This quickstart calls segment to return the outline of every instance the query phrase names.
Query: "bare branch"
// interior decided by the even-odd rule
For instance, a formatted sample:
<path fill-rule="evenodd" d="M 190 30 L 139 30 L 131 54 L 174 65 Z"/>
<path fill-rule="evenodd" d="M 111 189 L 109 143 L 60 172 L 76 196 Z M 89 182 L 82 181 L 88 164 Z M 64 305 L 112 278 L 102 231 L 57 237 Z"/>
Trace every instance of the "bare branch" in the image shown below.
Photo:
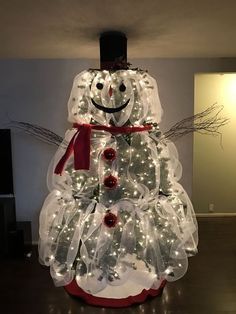
<path fill-rule="evenodd" d="M 164 134 L 164 138 L 174 140 L 174 141 L 181 137 L 193 132 L 197 132 L 197 133 L 216 136 L 217 135 L 221 135 L 219 128 L 225 125 L 229 122 L 229 118 L 221 117 L 220 114 L 224 107 L 219 105 L 215 103 L 203 111 L 192 116 L 186 118 L 178 122 L 174 125 L 167 131 Z"/>
<path fill-rule="evenodd" d="M 58 146 L 62 143 L 63 139 L 62 137 L 55 133 L 50 130 L 40 126 L 25 122 L 14 121 L 10 121 L 9 126 L 10 127 L 14 128 L 19 129 L 32 136 L 40 140 L 53 145 Z"/>

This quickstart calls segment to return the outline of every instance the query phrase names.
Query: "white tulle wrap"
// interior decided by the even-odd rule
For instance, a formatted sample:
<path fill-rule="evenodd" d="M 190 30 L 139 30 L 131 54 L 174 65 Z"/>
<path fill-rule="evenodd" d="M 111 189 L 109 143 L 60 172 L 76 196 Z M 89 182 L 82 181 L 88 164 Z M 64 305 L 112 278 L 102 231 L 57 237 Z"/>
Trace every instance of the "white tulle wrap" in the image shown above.
<path fill-rule="evenodd" d="M 198 241 L 197 224 L 191 202 L 183 188 L 178 182 L 182 174 L 182 170 L 175 145 L 159 136 L 156 127 L 152 131 L 138 132 L 127 137 L 121 134 L 115 136 L 105 131 L 92 131 L 90 165 L 90 170 L 73 170 L 73 154 L 69 159 L 61 176 L 53 174 L 55 167 L 65 151 L 67 145 L 77 130 L 73 128 L 67 131 L 63 142 L 56 153 L 48 171 L 48 186 L 50 193 L 44 203 L 40 216 L 40 235 L 39 254 L 41 263 L 50 266 L 51 276 L 57 286 L 65 286 L 75 279 L 80 288 L 91 294 L 108 297 L 124 297 L 137 294 L 144 289 L 158 288 L 163 280 L 172 281 L 179 279 L 185 274 L 188 266 L 188 256 L 196 254 Z M 91 123 L 105 125 L 113 124 L 117 126 L 130 125 L 142 125 L 146 123 L 160 123 L 162 112 L 155 80 L 146 73 L 140 71 L 123 70 L 110 73 L 106 71 L 84 71 L 75 78 L 68 106 L 70 123 Z M 129 100 L 127 107 L 119 113 L 106 113 L 94 107 L 91 98 L 104 107 L 115 108 Z M 116 189 L 107 189 L 104 185 L 104 178 L 110 174 L 119 179 Z M 116 157 L 111 163 L 104 160 L 103 152 L 107 148 L 112 148 L 117 152 Z M 104 217 L 109 212 L 118 217 L 115 226 L 109 228 L 104 222 Z M 125 91 L 118 90 L 122 83 L 125 87 Z M 113 92 L 109 94 L 111 87 Z"/>

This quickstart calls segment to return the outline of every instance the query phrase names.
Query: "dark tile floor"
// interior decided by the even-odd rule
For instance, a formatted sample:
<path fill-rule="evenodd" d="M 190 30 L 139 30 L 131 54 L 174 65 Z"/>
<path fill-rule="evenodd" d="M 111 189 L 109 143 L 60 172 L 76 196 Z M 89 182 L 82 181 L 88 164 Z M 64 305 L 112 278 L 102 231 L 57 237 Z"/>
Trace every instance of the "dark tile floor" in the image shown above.
<path fill-rule="evenodd" d="M 30 259 L 6 260 L 1 261 L 0 290 L 0 314 L 78 314 L 82 313 L 89 314 L 106 314 L 121 313 L 132 314 L 136 313 L 161 314 L 206 314 L 229 313 L 236 313 L 236 217 L 228 217 L 226 218 L 199 218 L 199 224 L 200 242 L 198 255 L 189 259 L 189 269 L 187 273 L 183 278 L 176 282 L 167 284 L 161 297 L 148 300 L 143 305 L 138 305 L 123 309 L 111 309 L 97 308 L 87 305 L 78 299 L 74 299 L 67 295 L 63 288 L 55 288 L 50 278 L 48 269 L 39 265 L 37 261 L 36 252 Z"/>

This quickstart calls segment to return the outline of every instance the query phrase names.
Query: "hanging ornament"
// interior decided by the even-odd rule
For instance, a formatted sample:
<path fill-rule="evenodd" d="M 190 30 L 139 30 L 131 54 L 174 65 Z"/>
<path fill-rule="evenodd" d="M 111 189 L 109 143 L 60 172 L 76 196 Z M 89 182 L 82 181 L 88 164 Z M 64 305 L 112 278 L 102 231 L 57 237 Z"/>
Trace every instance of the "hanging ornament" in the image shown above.
<path fill-rule="evenodd" d="M 105 215 L 104 219 L 104 223 L 108 228 L 112 228 L 116 226 L 118 219 L 116 215 L 110 212 L 109 212 Z"/>
<path fill-rule="evenodd" d="M 113 161 L 116 157 L 116 151 L 112 148 L 108 148 L 104 150 L 103 155 L 104 159 L 107 161 Z"/>
<path fill-rule="evenodd" d="M 117 178 L 111 175 L 108 175 L 110 176 L 105 177 L 104 182 L 104 186 L 110 189 L 113 189 L 117 187 L 117 182 L 118 182 Z"/>

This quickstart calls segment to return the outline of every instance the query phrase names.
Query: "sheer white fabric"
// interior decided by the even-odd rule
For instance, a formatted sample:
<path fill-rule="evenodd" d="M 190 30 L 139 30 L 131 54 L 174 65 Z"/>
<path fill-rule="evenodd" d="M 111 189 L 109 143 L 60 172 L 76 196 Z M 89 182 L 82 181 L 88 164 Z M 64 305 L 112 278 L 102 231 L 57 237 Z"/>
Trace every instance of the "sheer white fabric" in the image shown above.
<path fill-rule="evenodd" d="M 40 216 L 40 238 L 39 253 L 41 263 L 50 266 L 52 278 L 57 286 L 69 284 L 74 278 L 80 287 L 89 293 L 96 295 L 110 287 L 121 286 L 121 290 L 126 283 L 137 283 L 142 288 L 158 288 L 162 280 L 174 281 L 182 277 L 186 272 L 188 265 L 188 256 L 196 254 L 198 241 L 197 224 L 191 202 L 183 188 L 178 182 L 182 174 L 182 170 L 175 145 L 169 141 L 160 140 L 154 131 L 137 132 L 127 137 L 121 134 L 114 136 L 104 131 L 92 131 L 91 144 L 90 169 L 74 171 L 73 166 L 73 154 L 69 159 L 61 176 L 53 173 L 56 165 L 65 152 L 66 146 L 77 130 L 73 128 L 66 132 L 65 139 L 56 153 L 48 171 L 48 185 L 50 193 L 44 203 Z M 84 71 L 75 78 L 68 105 L 68 120 L 73 123 L 91 123 L 105 125 L 113 124 L 117 126 L 141 125 L 145 123 L 160 123 L 162 111 L 155 80 L 146 73 L 138 71 L 122 70 L 117 72 L 99 71 Z M 95 107 L 91 99 L 104 108 L 117 108 L 129 100 L 127 106 L 121 112 L 107 113 Z M 110 175 L 118 178 L 118 185 L 113 189 L 108 189 L 104 184 L 104 178 Z M 111 162 L 105 161 L 103 153 L 106 148 L 113 148 L 116 152 L 116 158 Z M 111 228 L 103 221 L 107 213 L 111 213 L 117 217 L 117 222 Z M 136 292 L 127 290 L 127 296 Z M 109 297 L 114 297 L 110 288 Z M 123 83 L 125 90 L 120 88 Z"/>

